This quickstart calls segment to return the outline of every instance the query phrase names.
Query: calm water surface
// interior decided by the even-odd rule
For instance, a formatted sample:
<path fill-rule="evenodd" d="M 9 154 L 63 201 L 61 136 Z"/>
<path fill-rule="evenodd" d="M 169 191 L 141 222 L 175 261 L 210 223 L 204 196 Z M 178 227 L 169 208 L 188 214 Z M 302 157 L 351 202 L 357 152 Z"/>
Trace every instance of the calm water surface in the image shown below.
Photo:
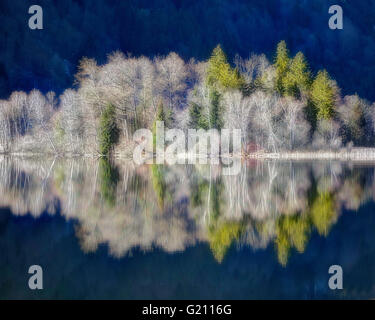
<path fill-rule="evenodd" d="M 375 298 L 375 197 L 374 165 L 333 162 L 300 162 L 257 161 L 243 162 L 240 174 L 233 176 L 223 176 L 220 166 L 169 166 L 153 165 L 136 167 L 130 163 L 111 163 L 105 160 L 61 159 L 44 160 L 0 158 L 0 299 L 88 298 L 137 299 L 275 299 L 316 299 Z M 35 264 L 42 266 L 44 273 L 44 290 L 34 292 L 28 288 L 28 267 Z M 341 265 L 344 273 L 344 289 L 333 291 L 328 288 L 329 265 Z"/>

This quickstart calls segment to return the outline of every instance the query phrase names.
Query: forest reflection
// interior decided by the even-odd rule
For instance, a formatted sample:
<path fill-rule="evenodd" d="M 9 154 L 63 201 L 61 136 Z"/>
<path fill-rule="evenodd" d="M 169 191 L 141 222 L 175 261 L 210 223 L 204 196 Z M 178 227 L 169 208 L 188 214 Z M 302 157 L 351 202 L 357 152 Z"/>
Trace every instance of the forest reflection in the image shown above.
<path fill-rule="evenodd" d="M 284 267 L 291 255 L 304 252 L 312 235 L 316 233 L 322 237 L 328 236 L 344 209 L 357 210 L 361 204 L 374 199 L 374 166 L 364 164 L 358 165 L 335 162 L 243 161 L 240 174 L 233 176 L 222 175 L 220 166 L 206 165 L 153 165 L 135 166 L 131 163 L 109 161 L 103 158 L 99 160 L 78 158 L 72 159 L 51 158 L 42 160 L 5 157 L 0 159 L 0 206 L 10 208 L 14 215 L 33 215 L 36 219 L 46 212 L 51 215 L 60 214 L 68 220 L 73 218 L 76 223 L 76 235 L 84 252 L 95 252 L 100 244 L 107 244 L 110 256 L 121 257 L 138 248 L 146 252 L 158 248 L 170 252 L 181 251 L 200 242 L 207 242 L 218 264 L 224 259 L 229 248 L 248 246 L 257 251 L 274 245 L 275 256 Z"/>

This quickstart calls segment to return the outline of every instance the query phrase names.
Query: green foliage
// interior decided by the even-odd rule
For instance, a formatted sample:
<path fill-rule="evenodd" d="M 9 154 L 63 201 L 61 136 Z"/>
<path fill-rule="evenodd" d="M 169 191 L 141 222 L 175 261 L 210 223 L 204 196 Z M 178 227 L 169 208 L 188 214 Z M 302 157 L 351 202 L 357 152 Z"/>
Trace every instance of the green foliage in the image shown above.
<path fill-rule="evenodd" d="M 190 116 L 189 124 L 189 128 L 198 129 L 202 128 L 203 129 L 207 130 L 209 127 L 207 119 L 206 119 L 202 113 L 202 107 L 196 103 L 192 103 L 190 106 L 189 111 L 189 118 Z"/>
<path fill-rule="evenodd" d="M 169 115 L 170 113 L 166 111 L 162 102 L 161 101 L 158 105 L 155 121 L 163 121 L 165 122 L 165 126 L 168 126 L 169 122 Z"/>
<path fill-rule="evenodd" d="M 317 127 L 317 110 L 315 106 L 312 102 L 310 98 L 307 102 L 307 104 L 304 110 L 305 112 L 305 117 L 306 119 L 309 123 L 311 127 L 310 131 L 311 137 L 312 137 Z"/>
<path fill-rule="evenodd" d="M 227 222 L 220 224 L 218 227 L 209 229 L 209 242 L 211 250 L 216 260 L 220 263 L 223 259 L 226 253 L 234 241 L 238 241 L 243 231 L 244 225 L 240 222 Z"/>
<path fill-rule="evenodd" d="M 108 206 L 113 207 L 116 203 L 116 194 L 117 186 L 119 179 L 119 174 L 117 168 L 112 166 L 109 161 L 105 158 L 99 158 L 99 168 L 100 188 L 100 192 L 103 199 L 104 199 Z"/>
<path fill-rule="evenodd" d="M 164 166 L 155 164 L 154 164 L 152 165 L 151 166 L 151 174 L 153 186 L 157 199 L 160 208 L 162 209 L 164 208 L 165 200 L 167 193 L 167 184 L 165 180 L 165 171 Z"/>
<path fill-rule="evenodd" d="M 276 80 L 275 89 L 279 94 L 284 95 L 292 96 L 296 98 L 300 98 L 303 91 L 307 93 L 311 84 L 311 77 L 309 69 L 308 64 L 302 52 L 298 52 L 295 57 L 291 59 L 289 56 L 289 51 L 285 41 L 280 41 L 277 47 L 275 62 L 276 76 Z"/>
<path fill-rule="evenodd" d="M 203 203 L 203 195 L 207 193 L 209 188 L 209 183 L 206 181 L 202 179 L 202 180 L 195 184 L 191 187 L 191 194 L 190 199 L 192 207 L 195 208 L 202 205 Z"/>
<path fill-rule="evenodd" d="M 55 131 L 57 140 L 60 142 L 64 139 L 65 133 L 66 133 L 62 125 L 61 126 L 61 122 L 59 119 L 57 122 L 56 120 L 55 127 Z"/>
<path fill-rule="evenodd" d="M 314 181 L 308 195 L 308 201 L 309 207 L 306 213 L 291 215 L 281 215 L 278 220 L 276 226 L 276 236 L 275 243 L 277 251 L 278 259 L 281 265 L 285 266 L 286 265 L 292 249 L 294 248 L 300 253 L 304 252 L 312 230 L 315 228 L 320 235 L 327 236 L 330 229 L 337 218 L 334 194 L 330 192 L 319 192 Z"/>
<path fill-rule="evenodd" d="M 156 143 L 156 122 L 159 121 L 163 121 L 164 123 L 164 127 L 167 128 L 172 125 L 173 121 L 173 115 L 172 111 L 167 108 L 166 109 L 161 101 L 158 105 L 156 116 L 154 121 L 152 129 L 153 137 L 153 145 L 155 149 Z"/>
<path fill-rule="evenodd" d="M 221 103 L 221 96 L 217 90 L 213 89 L 212 89 L 210 93 L 210 99 L 211 103 L 210 108 L 210 127 L 219 130 L 222 128 L 224 123 L 223 118 L 223 109 Z"/>
<path fill-rule="evenodd" d="M 288 69 L 290 60 L 289 56 L 289 52 L 285 41 L 280 41 L 277 46 L 276 57 L 275 56 L 276 77 L 276 90 L 281 94 L 285 93 L 284 92 L 283 78 L 284 78 Z"/>
<path fill-rule="evenodd" d="M 237 69 L 233 69 L 227 61 L 227 57 L 219 44 L 213 51 L 211 56 L 208 61 L 207 80 L 207 84 L 211 87 L 218 86 L 224 89 L 240 89 L 244 83 L 244 79 L 240 75 Z"/>
<path fill-rule="evenodd" d="M 322 70 L 324 71 L 319 71 L 311 86 L 310 99 L 313 107 L 315 108 L 317 117 L 319 119 L 330 119 L 334 116 L 334 112 L 335 92 L 328 74 L 326 70 Z"/>
<path fill-rule="evenodd" d="M 336 221 L 337 215 L 335 207 L 335 199 L 332 193 L 328 192 L 318 193 L 318 194 L 312 204 L 310 211 L 312 222 L 315 226 L 319 234 L 322 235 L 327 236 L 330 229 L 334 222 Z"/>
<path fill-rule="evenodd" d="M 101 114 L 99 125 L 99 141 L 100 145 L 99 147 L 101 155 L 108 155 L 113 145 L 118 141 L 118 137 L 119 131 L 116 124 L 116 119 L 115 108 L 112 104 L 108 104 Z"/>
<path fill-rule="evenodd" d="M 309 237 L 311 228 L 309 220 L 307 216 L 308 215 L 296 214 L 292 216 L 286 215 L 282 215 L 277 222 L 276 231 L 276 239 L 275 241 L 277 249 L 278 259 L 281 265 L 285 266 L 287 262 L 292 248 L 298 249 L 296 250 L 301 253 L 305 250 Z"/>
<path fill-rule="evenodd" d="M 211 187 L 207 184 L 203 184 L 201 190 L 209 192 L 209 196 L 210 202 L 209 206 L 210 212 L 210 218 L 209 232 L 208 236 L 211 250 L 215 258 L 218 262 L 222 261 L 227 251 L 233 242 L 238 240 L 245 227 L 245 224 L 241 222 L 227 222 L 220 219 L 222 209 L 224 185 L 221 179 L 212 182 Z"/>
<path fill-rule="evenodd" d="M 306 92 L 309 88 L 311 81 L 310 73 L 308 65 L 303 53 L 298 52 L 296 56 L 291 60 L 287 71 L 285 74 L 284 78 L 281 79 L 282 83 L 283 90 L 286 95 L 292 96 L 296 98 L 300 98 L 302 92 Z"/>
<path fill-rule="evenodd" d="M 212 182 L 210 193 L 211 191 L 210 198 L 211 202 L 210 203 L 210 217 L 213 221 L 214 223 L 220 217 L 222 209 L 223 195 L 224 187 L 223 183 L 221 179 L 219 179 Z"/>

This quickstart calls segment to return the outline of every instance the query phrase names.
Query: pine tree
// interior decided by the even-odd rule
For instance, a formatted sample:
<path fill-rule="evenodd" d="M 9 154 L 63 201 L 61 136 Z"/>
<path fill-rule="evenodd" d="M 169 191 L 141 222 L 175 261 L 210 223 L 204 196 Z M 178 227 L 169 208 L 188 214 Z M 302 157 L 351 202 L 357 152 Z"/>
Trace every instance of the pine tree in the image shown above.
<path fill-rule="evenodd" d="M 334 114 L 334 99 L 335 93 L 328 74 L 326 70 L 322 70 L 324 71 L 319 71 L 317 75 L 312 84 L 311 89 L 310 96 L 311 102 L 316 111 L 317 117 L 319 119 L 331 119 Z"/>
<path fill-rule="evenodd" d="M 210 127 L 218 130 L 222 130 L 221 129 L 223 125 L 222 113 L 223 113 L 220 101 L 220 95 L 217 90 L 213 89 L 210 94 L 211 101 L 210 112 Z"/>
<path fill-rule="evenodd" d="M 201 128 L 204 129 L 208 129 L 208 125 L 207 121 L 204 117 L 202 113 L 202 110 L 201 106 L 196 103 L 192 103 L 189 109 L 189 118 L 190 116 L 189 126 L 190 128 L 197 129 Z"/>
<path fill-rule="evenodd" d="M 224 89 L 239 89 L 243 86 L 244 82 L 237 69 L 231 68 L 230 64 L 228 63 L 227 58 L 219 44 L 213 51 L 208 63 L 207 80 L 207 84 L 212 87 L 217 85 Z"/>
<path fill-rule="evenodd" d="M 306 92 L 309 88 L 311 82 L 311 78 L 309 68 L 305 57 L 302 52 L 298 52 L 295 57 L 291 60 L 287 71 L 284 78 L 282 79 L 282 83 L 283 89 L 285 94 L 296 98 L 300 98 L 302 92 Z"/>
<path fill-rule="evenodd" d="M 276 90 L 281 94 L 285 93 L 284 92 L 283 80 L 285 76 L 288 69 L 290 60 L 289 56 L 289 52 L 287 48 L 286 43 L 285 41 L 280 41 L 277 46 L 276 59 L 275 57 L 276 77 Z"/>
<path fill-rule="evenodd" d="M 156 117 L 156 121 L 162 121 L 166 122 L 167 118 L 165 110 L 162 102 L 161 101 L 158 105 L 158 107 Z"/>
<path fill-rule="evenodd" d="M 163 121 L 165 127 L 168 127 L 170 121 L 169 120 L 169 112 L 166 112 L 166 111 L 162 102 L 160 101 L 158 105 L 157 110 L 156 116 L 154 121 L 152 130 L 153 136 L 153 145 L 155 148 L 156 144 L 156 122 L 159 121 Z"/>
<path fill-rule="evenodd" d="M 99 135 L 98 133 L 100 153 L 103 155 L 108 155 L 111 148 L 117 142 L 118 138 L 118 129 L 116 123 L 115 112 L 115 108 L 112 104 L 108 104 L 102 113 L 100 118 L 99 129 Z"/>

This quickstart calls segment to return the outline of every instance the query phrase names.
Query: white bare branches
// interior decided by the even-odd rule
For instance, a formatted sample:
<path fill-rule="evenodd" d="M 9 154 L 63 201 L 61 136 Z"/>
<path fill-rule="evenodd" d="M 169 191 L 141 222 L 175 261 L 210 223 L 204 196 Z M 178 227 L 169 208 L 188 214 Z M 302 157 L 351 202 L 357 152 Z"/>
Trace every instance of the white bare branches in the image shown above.
<path fill-rule="evenodd" d="M 228 129 L 241 129 L 241 134 L 242 144 L 244 144 L 247 138 L 248 129 L 251 118 L 251 114 L 253 110 L 254 105 L 251 98 L 242 96 L 241 92 L 237 91 L 233 91 L 225 94 L 223 98 L 225 109 L 224 119 L 225 123 L 224 127 Z"/>
<path fill-rule="evenodd" d="M 162 59 L 159 58 L 155 59 L 155 63 L 158 76 L 156 80 L 157 88 L 156 86 L 157 93 L 161 95 L 166 104 L 169 108 L 180 108 L 184 106 L 184 102 L 186 85 L 187 74 L 188 75 L 186 66 L 184 62 L 176 53 L 172 52 L 166 58 Z"/>
<path fill-rule="evenodd" d="M 298 147 L 302 147 L 307 143 L 310 127 L 304 117 L 303 109 L 304 105 L 300 102 L 293 99 L 282 98 L 274 94 L 268 94 L 261 91 L 258 91 L 249 97 L 249 104 L 251 108 L 250 132 L 249 139 L 255 142 L 260 147 L 269 151 L 276 152 L 287 149 L 288 150 Z"/>
<path fill-rule="evenodd" d="M 245 60 L 238 55 L 237 54 L 234 61 L 237 68 L 246 81 L 247 83 L 251 83 L 257 78 L 262 76 L 270 65 L 269 61 L 264 54 L 258 55 L 252 54 L 250 58 Z"/>

